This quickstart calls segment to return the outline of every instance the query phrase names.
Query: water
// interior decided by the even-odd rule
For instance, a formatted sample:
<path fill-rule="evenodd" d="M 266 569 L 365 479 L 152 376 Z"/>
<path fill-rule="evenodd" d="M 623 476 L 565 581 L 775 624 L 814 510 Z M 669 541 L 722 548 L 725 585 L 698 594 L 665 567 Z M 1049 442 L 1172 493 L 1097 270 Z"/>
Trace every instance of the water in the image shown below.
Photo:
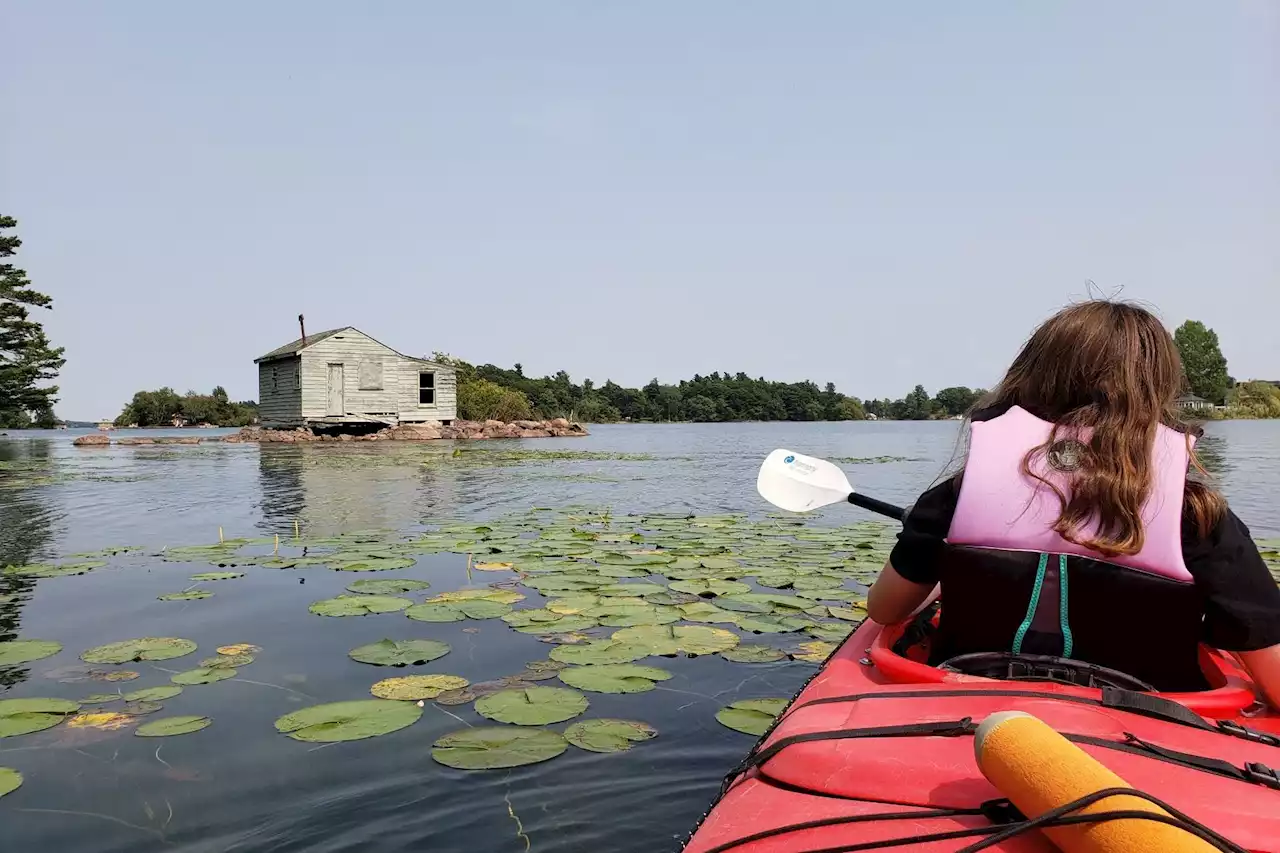
<path fill-rule="evenodd" d="M 652 693 L 619 696 L 590 693 L 590 716 L 641 719 L 659 729 L 659 737 L 622 754 L 598 755 L 574 749 L 547 763 L 506 771 L 463 773 L 433 763 L 429 746 L 439 736 L 482 721 L 469 706 L 427 708 L 414 726 L 384 737 L 317 748 L 276 734 L 271 721 L 305 705 L 365 697 L 372 681 L 404 673 L 351 662 L 346 650 L 387 636 L 444 639 L 454 651 L 421 671 L 453 673 L 477 682 L 508 675 L 554 648 L 494 620 L 427 625 L 392 614 L 330 620 L 307 613 L 309 602 L 339 594 L 357 575 L 320 569 L 277 571 L 248 567 L 246 578 L 207 585 L 216 597 L 187 603 L 156 601 L 156 595 L 185 588 L 190 574 L 211 568 L 152 557 L 160 548 L 206 544 L 231 536 L 318 536 L 365 529 L 412 531 L 444 518 L 493 518 L 534 507 L 607 506 L 614 512 L 766 513 L 753 484 L 759 460 L 777 445 L 820 456 L 877 460 L 843 465 L 862 492 L 907 504 L 940 474 L 955 448 L 956 423 L 885 423 L 601 426 L 589 438 L 472 444 L 456 459 L 449 444 L 226 445 L 75 449 L 69 433 L 17 433 L 0 440 L 0 564 L 34 562 L 112 546 L 144 547 L 88 575 L 40 580 L 29 600 L 0 604 L 0 637 L 57 639 L 63 653 L 0 673 L 0 697 L 68 697 L 167 684 L 168 670 L 195 667 L 197 658 L 128 665 L 143 677 L 123 684 L 63 683 L 45 674 L 72 664 L 85 648 L 134 636 L 182 636 L 200 643 L 199 658 L 228 643 L 255 642 L 265 651 L 233 681 L 187 688 L 162 714 L 208 714 L 215 725 L 198 735 L 152 740 L 117 732 L 66 728 L 0 740 L 0 764 L 21 770 L 26 784 L 0 802 L 6 849 L 96 853 L 160 851 L 486 851 L 650 851 L 675 849 L 715 795 L 719 781 L 754 741 L 715 723 L 714 712 L 735 699 L 791 695 L 814 670 L 801 662 L 743 666 L 712 656 L 658 661 L 675 676 Z M 1211 423 L 1201 448 L 1233 507 L 1258 537 L 1280 537 L 1280 421 Z M 466 585 L 465 558 L 439 554 L 393 576 L 427 578 L 435 592 Z M 547 452 L 494 465 L 491 452 L 503 450 Z M 843 506 L 822 520 L 837 523 L 870 517 Z M 642 459 L 572 458 L 581 451 L 647 456 Z"/>

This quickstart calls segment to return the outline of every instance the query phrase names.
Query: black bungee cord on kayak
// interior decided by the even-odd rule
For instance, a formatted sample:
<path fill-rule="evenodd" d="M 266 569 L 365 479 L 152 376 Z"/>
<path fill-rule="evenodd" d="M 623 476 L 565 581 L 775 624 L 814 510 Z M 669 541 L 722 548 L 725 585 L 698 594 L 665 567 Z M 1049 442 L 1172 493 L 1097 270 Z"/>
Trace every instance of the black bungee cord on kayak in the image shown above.
<path fill-rule="evenodd" d="M 1177 827 L 1195 836 L 1223 853 L 1250 853 L 1245 849 L 1154 796 L 1140 790 L 1128 788 L 1110 788 L 1097 791 L 1048 811 L 1034 819 L 1021 819 L 1007 826 L 973 827 L 830 847 L 797 850 L 796 853 L 855 853 L 966 838 L 982 835 L 989 836 L 955 853 L 976 853 L 1025 834 L 1047 828 L 1123 820 L 1147 820 Z M 850 816 L 809 821 L 758 832 L 708 849 L 704 853 L 725 853 L 743 845 L 788 833 L 823 827 L 886 820 L 919 819 L 987 814 L 999 811 L 1016 813 L 1005 800 L 992 800 L 975 809 L 932 809 Z M 1112 796 L 1128 796 L 1145 800 L 1168 812 L 1163 814 L 1133 809 L 1121 809 L 1099 813 L 1075 815 L 1071 813 Z"/>

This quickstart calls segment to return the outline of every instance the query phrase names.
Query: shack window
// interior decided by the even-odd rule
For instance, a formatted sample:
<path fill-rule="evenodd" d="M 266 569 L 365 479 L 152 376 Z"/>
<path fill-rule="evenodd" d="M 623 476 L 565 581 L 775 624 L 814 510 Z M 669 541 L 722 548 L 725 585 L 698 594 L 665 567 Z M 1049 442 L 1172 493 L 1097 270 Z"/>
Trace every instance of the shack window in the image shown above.
<path fill-rule="evenodd" d="M 419 405 L 435 405 L 435 372 L 424 371 L 419 373 Z"/>
<path fill-rule="evenodd" d="M 272 391 L 277 390 L 278 386 L 278 368 L 273 367 L 271 372 L 272 386 Z"/>
<path fill-rule="evenodd" d="M 383 366 L 381 357 L 363 357 L 358 364 L 359 390 L 383 390 Z"/>

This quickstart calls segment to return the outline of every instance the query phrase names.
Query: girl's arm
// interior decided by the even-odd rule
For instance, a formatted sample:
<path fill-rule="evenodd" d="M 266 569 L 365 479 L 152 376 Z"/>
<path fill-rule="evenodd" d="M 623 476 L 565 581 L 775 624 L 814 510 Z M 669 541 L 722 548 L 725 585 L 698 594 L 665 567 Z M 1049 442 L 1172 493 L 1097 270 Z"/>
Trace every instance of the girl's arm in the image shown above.
<path fill-rule="evenodd" d="M 870 619 L 882 625 L 896 624 L 910 618 L 936 600 L 941 588 L 936 584 L 919 584 L 903 578 L 894 568 L 891 562 L 887 561 L 878 578 L 868 592 L 867 611 Z"/>
<path fill-rule="evenodd" d="M 1236 653 L 1253 678 L 1257 690 L 1272 709 L 1280 711 L 1280 644 L 1259 650 Z"/>

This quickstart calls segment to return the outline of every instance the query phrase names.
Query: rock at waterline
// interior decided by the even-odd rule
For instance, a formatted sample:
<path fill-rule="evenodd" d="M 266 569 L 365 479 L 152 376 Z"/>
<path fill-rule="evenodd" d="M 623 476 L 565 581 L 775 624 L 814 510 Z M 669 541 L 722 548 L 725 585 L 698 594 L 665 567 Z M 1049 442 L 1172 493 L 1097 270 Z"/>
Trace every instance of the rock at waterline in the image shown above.
<path fill-rule="evenodd" d="M 589 433 L 583 425 L 559 418 L 546 421 L 520 421 L 509 423 L 493 420 L 482 422 L 458 420 L 446 426 L 434 421 L 417 424 L 403 424 L 364 435 L 317 435 L 307 428 L 285 429 L 267 429 L 260 427 L 248 427 L 221 440 L 228 442 L 299 443 L 314 442 L 471 440 L 585 436 Z"/>
<path fill-rule="evenodd" d="M 342 434 L 334 435 L 318 435 L 304 427 L 292 429 L 268 429 L 257 426 L 246 427 L 236 433 L 222 437 L 126 437 L 113 441 L 105 434 L 91 434 L 78 437 L 72 442 L 76 447 L 129 446 L 164 444 L 198 444 L 212 442 L 243 443 L 299 443 L 322 442 L 472 440 L 586 436 L 589 432 L 581 425 L 562 418 L 545 421 L 518 421 L 509 423 L 493 420 L 482 422 L 458 420 L 446 426 L 436 422 L 404 424 L 363 435 Z"/>

